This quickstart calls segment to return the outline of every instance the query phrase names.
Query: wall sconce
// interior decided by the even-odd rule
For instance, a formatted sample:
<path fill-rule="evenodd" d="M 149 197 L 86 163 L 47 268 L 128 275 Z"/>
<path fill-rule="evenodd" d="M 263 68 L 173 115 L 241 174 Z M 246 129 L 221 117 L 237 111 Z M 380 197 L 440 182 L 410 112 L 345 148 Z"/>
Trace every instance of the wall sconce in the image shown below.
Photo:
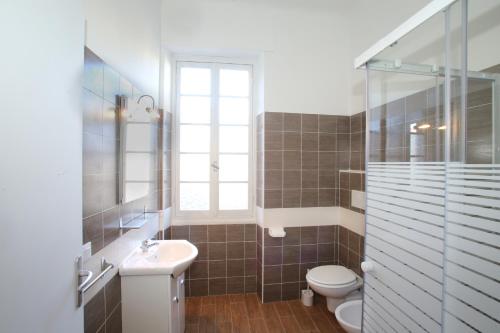
<path fill-rule="evenodd" d="M 142 98 L 146 97 L 151 99 L 152 103 L 152 107 L 147 107 L 146 106 L 145 111 L 150 114 L 156 118 L 160 118 L 159 110 L 155 109 L 155 102 L 154 98 L 150 95 L 142 95 L 138 98 L 137 103 L 139 104 Z"/>

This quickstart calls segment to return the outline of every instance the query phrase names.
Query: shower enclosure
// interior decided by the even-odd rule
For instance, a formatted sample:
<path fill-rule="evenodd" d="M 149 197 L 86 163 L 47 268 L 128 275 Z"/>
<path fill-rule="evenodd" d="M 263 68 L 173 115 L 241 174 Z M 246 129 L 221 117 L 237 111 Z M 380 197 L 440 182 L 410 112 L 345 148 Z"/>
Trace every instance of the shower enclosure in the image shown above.
<path fill-rule="evenodd" d="M 467 1 L 435 0 L 355 60 L 356 66 L 366 71 L 367 109 L 367 193 L 365 261 L 374 262 L 374 269 L 364 274 L 363 332 L 500 332 L 500 102 L 500 3 L 496 0 Z"/>

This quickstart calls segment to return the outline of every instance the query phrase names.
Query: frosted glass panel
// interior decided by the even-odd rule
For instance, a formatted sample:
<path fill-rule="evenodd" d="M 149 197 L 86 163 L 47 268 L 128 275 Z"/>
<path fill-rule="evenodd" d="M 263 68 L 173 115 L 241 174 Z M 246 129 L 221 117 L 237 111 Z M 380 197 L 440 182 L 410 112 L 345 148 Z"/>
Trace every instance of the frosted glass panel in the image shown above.
<path fill-rule="evenodd" d="M 221 183 L 219 186 L 219 209 L 224 210 L 244 210 L 248 209 L 248 183 Z"/>
<path fill-rule="evenodd" d="M 210 146 L 210 126 L 198 125 L 180 125 L 180 152 L 209 152 Z"/>
<path fill-rule="evenodd" d="M 180 183 L 180 209 L 190 211 L 204 211 L 209 209 L 209 183 Z"/>
<path fill-rule="evenodd" d="M 210 116 L 210 112 L 211 104 L 210 97 L 186 96 L 181 96 L 180 101 L 180 123 L 196 123 L 209 124 L 211 115 Z"/>
<path fill-rule="evenodd" d="M 219 162 L 220 169 L 219 170 L 219 181 L 248 181 L 248 155 L 220 155 Z"/>
<path fill-rule="evenodd" d="M 244 153 L 248 152 L 248 126 L 220 126 L 219 135 L 219 146 L 220 152 L 227 153 Z"/>
<path fill-rule="evenodd" d="M 180 181 L 209 181 L 209 154 L 180 154 Z"/>
<path fill-rule="evenodd" d="M 220 71 L 220 92 L 219 92 L 221 96 L 240 96 L 245 97 L 249 95 L 249 72 L 245 70 L 234 70 L 224 69 Z"/>
<path fill-rule="evenodd" d="M 249 100 L 246 98 L 234 98 L 227 97 L 219 99 L 219 121 L 222 125 L 226 124 L 231 125 L 247 125 L 249 121 Z"/>
<path fill-rule="evenodd" d="M 211 73 L 210 69 L 206 68 L 181 68 L 181 80 L 180 95 L 210 95 L 211 89 Z"/>

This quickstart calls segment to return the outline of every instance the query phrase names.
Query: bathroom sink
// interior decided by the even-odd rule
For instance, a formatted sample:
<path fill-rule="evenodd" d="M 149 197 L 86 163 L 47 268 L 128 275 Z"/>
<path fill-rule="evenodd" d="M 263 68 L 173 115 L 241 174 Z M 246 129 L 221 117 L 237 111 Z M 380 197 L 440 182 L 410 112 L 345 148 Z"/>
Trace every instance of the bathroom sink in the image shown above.
<path fill-rule="evenodd" d="M 141 275 L 173 275 L 175 278 L 182 274 L 194 260 L 198 254 L 197 248 L 192 244 L 185 240 L 162 240 L 153 242 L 158 244 L 151 247 L 145 252 L 140 247 L 135 250 L 124 260 L 119 269 L 120 276 Z"/>

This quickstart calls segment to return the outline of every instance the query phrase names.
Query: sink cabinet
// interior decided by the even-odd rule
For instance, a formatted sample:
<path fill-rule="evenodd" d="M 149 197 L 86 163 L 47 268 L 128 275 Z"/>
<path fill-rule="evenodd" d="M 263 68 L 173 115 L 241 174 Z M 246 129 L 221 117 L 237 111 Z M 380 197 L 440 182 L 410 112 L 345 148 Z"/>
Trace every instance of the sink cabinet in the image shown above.
<path fill-rule="evenodd" d="M 121 281 L 122 305 L 122 319 L 123 333 L 144 333 L 148 332 L 169 333 L 183 333 L 185 329 L 185 296 L 184 273 L 175 278 L 171 275 L 134 275 L 122 276 Z"/>

